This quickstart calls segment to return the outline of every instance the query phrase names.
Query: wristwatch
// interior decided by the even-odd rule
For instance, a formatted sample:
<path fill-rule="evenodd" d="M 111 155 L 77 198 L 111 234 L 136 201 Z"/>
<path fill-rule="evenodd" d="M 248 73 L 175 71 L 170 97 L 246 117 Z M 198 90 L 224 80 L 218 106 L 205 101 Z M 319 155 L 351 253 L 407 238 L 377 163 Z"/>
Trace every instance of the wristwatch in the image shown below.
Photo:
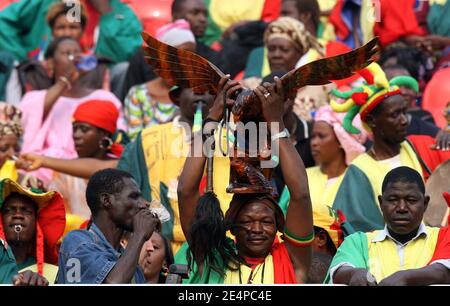
<path fill-rule="evenodd" d="M 274 141 L 277 139 L 282 138 L 290 138 L 290 134 L 289 131 L 285 128 L 283 131 L 278 133 L 271 136 L 271 140 Z"/>

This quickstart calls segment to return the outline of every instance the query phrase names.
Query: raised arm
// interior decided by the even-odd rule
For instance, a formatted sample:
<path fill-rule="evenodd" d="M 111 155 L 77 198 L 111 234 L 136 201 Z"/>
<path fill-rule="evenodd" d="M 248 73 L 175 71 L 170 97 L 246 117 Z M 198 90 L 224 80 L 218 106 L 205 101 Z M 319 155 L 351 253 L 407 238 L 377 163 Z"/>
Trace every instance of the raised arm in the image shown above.
<path fill-rule="evenodd" d="M 189 157 L 187 157 L 184 167 L 179 179 L 177 192 L 178 194 L 178 203 L 180 216 L 180 220 L 183 232 L 188 242 L 190 239 L 190 228 L 200 196 L 199 191 L 200 182 L 202 178 L 204 170 L 206 159 L 203 155 L 203 151 L 201 157 L 194 157 L 193 149 L 191 149 L 191 153 Z"/>
<path fill-rule="evenodd" d="M 68 60 L 60 63 L 57 70 L 55 66 L 55 83 L 48 90 L 46 94 L 44 99 L 43 122 L 44 122 L 57 100 L 65 93 L 70 92 L 73 86 L 75 86 L 80 77 L 86 73 L 79 71 L 74 64 L 80 59 L 80 55 L 73 55 L 75 56 L 74 60 Z M 53 58 L 48 60 L 55 62 Z M 55 51 L 54 57 L 58 51 Z"/>
<path fill-rule="evenodd" d="M 68 79 L 64 77 L 59 78 L 61 79 L 56 80 L 55 84 L 50 87 L 47 92 L 45 96 L 44 105 L 43 118 L 43 122 L 44 122 L 52 108 L 56 102 L 62 95 L 65 91 L 70 89 L 71 84 L 69 80 L 70 79 Z"/>
<path fill-rule="evenodd" d="M 281 164 L 281 169 L 287 185 L 291 194 L 289 205 L 286 218 L 286 234 L 295 238 L 308 239 L 313 235 L 313 229 L 312 210 L 307 177 L 304 165 L 298 153 L 289 138 L 279 138 L 272 142 L 272 154 L 276 153 L 275 147 L 279 147 L 279 160 Z M 255 92 L 261 101 L 264 118 L 270 124 L 272 136 L 277 134 L 285 129 L 283 118 L 284 109 L 283 105 L 285 98 L 280 79 L 276 78 L 276 84 L 272 84 L 266 83 L 256 88 Z M 286 243 L 287 248 L 296 274 L 297 282 L 302 283 L 306 283 L 309 268 L 311 263 L 312 255 L 312 250 L 310 244 L 306 244 L 306 246 L 299 246 L 292 243 Z"/>
<path fill-rule="evenodd" d="M 178 201 L 181 225 L 190 247 L 194 259 L 197 264 L 199 273 L 203 274 L 203 262 L 210 256 L 211 250 L 206 247 L 204 239 L 208 239 L 207 236 L 212 233 L 205 232 L 205 226 L 200 226 L 192 227 L 195 221 L 204 222 L 202 212 L 204 207 L 211 207 L 208 209 L 220 209 L 220 205 L 214 194 L 208 192 L 200 198 L 199 187 L 204 171 L 206 160 L 204 149 L 195 148 L 194 145 L 191 149 L 191 155 L 187 158 L 178 183 Z M 217 122 L 219 122 L 223 116 L 224 100 L 224 95 L 226 95 L 227 104 L 233 101 L 229 98 L 242 87 L 237 81 L 229 81 L 229 76 L 224 76 L 219 83 L 219 92 L 215 99 L 214 104 L 208 114 L 204 130 L 210 131 L 217 127 Z M 195 235 L 190 233 L 195 230 Z M 197 208 L 200 212 L 196 214 Z M 193 143 L 198 146 L 195 140 Z M 225 240 L 225 231 L 223 237 Z M 199 220 L 195 220 L 198 216 Z"/>
<path fill-rule="evenodd" d="M 20 159 L 15 165 L 19 168 L 28 171 L 33 171 L 41 168 L 48 168 L 58 172 L 87 179 L 91 177 L 97 171 L 108 168 L 116 168 L 119 160 L 101 160 L 93 158 L 63 159 L 49 157 L 31 153 L 22 154 Z"/>
<path fill-rule="evenodd" d="M 140 209 L 138 213 L 134 216 L 133 223 L 133 234 L 129 240 L 126 248 L 123 254 L 117 262 L 102 283 L 111 284 L 118 284 L 131 283 L 137 267 L 139 264 L 139 259 L 142 248 L 144 244 L 151 236 L 159 221 L 157 217 L 148 209 Z"/>

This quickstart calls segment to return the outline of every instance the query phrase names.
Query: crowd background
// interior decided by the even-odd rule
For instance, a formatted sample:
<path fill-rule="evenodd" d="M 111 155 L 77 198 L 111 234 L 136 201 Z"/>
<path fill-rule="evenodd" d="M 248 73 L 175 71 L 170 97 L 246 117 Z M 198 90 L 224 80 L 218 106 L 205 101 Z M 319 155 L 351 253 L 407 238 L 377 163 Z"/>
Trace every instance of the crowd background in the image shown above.
<path fill-rule="evenodd" d="M 0 0 L 0 178 L 2 183 L 0 206 L 4 215 L 7 211 L 3 203 L 17 202 L 18 194 L 33 200 L 48 211 L 49 202 L 58 213 L 48 214 L 38 207 L 36 218 L 43 224 L 37 225 L 31 246 L 12 248 L 19 271 L 29 268 L 53 282 L 56 278 L 57 253 L 64 238 L 73 230 L 90 228 L 115 248 L 108 254 L 115 256 L 115 250 L 137 240 L 130 232 L 110 240 L 99 224 L 106 226 L 103 215 L 92 212 L 92 205 L 86 197 L 89 180 L 98 170 L 117 168 L 132 174 L 144 200 L 170 217 L 162 223 L 153 222 L 139 251 L 139 262 L 146 282 L 163 282 L 173 260 L 185 263 L 186 236 L 189 232 L 183 225 L 182 201 L 189 202 L 189 193 L 180 189 L 179 180 L 188 165 L 186 158 L 189 144 L 182 122 L 195 129 L 199 111 L 206 118 L 215 98 L 210 93 L 194 94 L 189 90 L 172 87 L 145 62 L 141 32 L 145 31 L 167 44 L 201 55 L 242 85 L 253 89 L 270 90 L 259 87 L 265 82 L 272 82 L 292 70 L 315 60 L 348 52 L 378 37 L 380 50 L 377 63 L 344 80 L 337 80 L 327 85 L 302 87 L 294 99 L 287 99 L 283 105 L 282 120 L 290 135 L 290 140 L 305 167 L 311 201 L 314 236 L 312 263 L 307 276 L 301 275 L 303 282 L 323 282 L 334 256 L 346 237 L 352 232 L 382 230 L 386 217 L 377 205 L 385 175 L 396 167 L 407 166 L 416 170 L 425 182 L 440 168 L 449 173 L 450 145 L 450 0 L 250 0 L 80 0 L 80 6 L 56 0 Z M 300 192 L 292 199 L 293 174 L 302 175 L 302 166 L 292 173 L 283 168 L 281 163 L 273 172 L 274 201 L 285 217 Z M 230 162 L 226 156 L 214 162 L 214 188 L 224 214 L 235 201 L 225 190 L 230 180 Z M 110 274 L 90 279 L 127 282 L 126 278 L 117 278 L 123 269 Z M 252 280 L 261 274 L 255 263 L 245 274 Z M 198 186 L 183 185 L 205 192 L 206 178 L 200 175 Z M 304 267 L 294 261 L 294 269 L 298 280 Z M 2 243 L 9 240 L 4 224 L 0 229 Z M 448 225 L 444 212 L 438 224 L 427 224 L 441 227 Z M 130 280 L 137 281 L 140 276 L 130 273 Z M 56 222 L 53 232 L 48 229 L 51 222 Z M 228 279 L 238 280 L 232 272 Z M 91 226 L 96 217 L 99 223 Z"/>

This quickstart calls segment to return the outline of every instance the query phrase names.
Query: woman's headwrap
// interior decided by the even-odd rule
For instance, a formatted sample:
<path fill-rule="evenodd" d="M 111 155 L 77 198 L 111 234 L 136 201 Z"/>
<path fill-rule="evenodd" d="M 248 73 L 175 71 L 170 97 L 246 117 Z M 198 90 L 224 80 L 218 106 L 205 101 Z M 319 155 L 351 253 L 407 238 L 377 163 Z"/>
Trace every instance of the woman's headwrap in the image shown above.
<path fill-rule="evenodd" d="M 18 139 L 23 135 L 23 130 L 21 122 L 21 118 L 22 114 L 20 110 L 14 106 L 10 104 L 4 102 L 0 102 L 0 136 L 11 135 L 15 135 Z"/>
<path fill-rule="evenodd" d="M 289 17 L 281 17 L 269 24 L 264 34 L 264 44 L 267 45 L 270 40 L 276 38 L 283 38 L 293 42 L 297 50 L 302 51 L 305 53 L 311 48 L 316 49 L 324 57 L 324 52 L 323 48 L 314 36 L 311 35 L 306 29 L 303 23 L 293 18 Z"/>
<path fill-rule="evenodd" d="M 116 106 L 112 102 L 104 100 L 89 100 L 84 103 L 79 105 L 76 109 L 73 115 L 73 120 L 75 121 L 84 122 L 101 129 L 105 130 L 111 134 L 115 133 L 117 126 L 117 121 L 119 116 L 119 112 Z"/>
<path fill-rule="evenodd" d="M 346 131 L 352 134 L 359 134 L 360 130 L 353 126 L 353 121 L 357 114 L 359 113 L 365 129 L 370 132 L 370 128 L 366 123 L 366 116 L 371 113 L 374 108 L 387 98 L 401 93 L 398 86 L 405 86 L 418 91 L 418 83 L 414 78 L 407 76 L 402 76 L 394 77 L 389 83 L 385 74 L 381 68 L 377 63 L 373 62 L 366 68 L 357 72 L 362 75 L 366 82 L 362 86 L 346 92 L 342 92 L 338 90 L 334 89 L 330 92 L 335 96 L 342 99 L 346 99 L 344 103 L 340 104 L 332 100 L 330 104 L 332 108 L 335 112 L 348 112 L 343 121 L 343 126 Z"/>
<path fill-rule="evenodd" d="M 183 19 L 179 19 L 174 22 L 163 26 L 157 30 L 156 34 L 156 38 L 161 41 L 171 46 L 176 47 L 188 42 L 196 43 L 195 37 L 190 28 L 189 23 Z"/>
<path fill-rule="evenodd" d="M 319 108 L 316 113 L 314 121 L 323 121 L 327 123 L 332 126 L 335 134 L 340 144 L 345 152 L 346 164 L 349 165 L 353 160 L 355 158 L 362 153 L 365 152 L 365 148 L 362 144 L 367 140 L 367 134 L 363 131 L 358 134 L 350 134 L 343 128 L 342 124 L 344 119 L 346 115 L 344 114 L 334 112 L 331 106 L 327 105 Z M 356 123 L 356 126 L 361 127 L 361 121 L 358 114 L 353 121 Z"/>
<path fill-rule="evenodd" d="M 116 106 L 112 102 L 105 100 L 90 100 L 78 106 L 73 115 L 73 121 L 83 122 L 104 130 L 113 135 L 113 143 L 109 151 L 117 157 L 120 157 L 123 151 L 122 139 L 124 135 L 121 131 L 117 131 L 117 121 L 119 116 L 119 112 Z"/>
<path fill-rule="evenodd" d="M 264 194 L 234 194 L 234 195 L 230 203 L 229 208 L 225 214 L 225 220 L 233 227 L 236 223 L 237 218 L 241 210 L 248 204 L 257 202 L 268 207 L 274 211 L 276 222 L 276 226 L 278 231 L 282 233 L 284 232 L 284 227 L 285 221 L 283 213 L 281 209 L 277 203 L 270 195 Z"/>
<path fill-rule="evenodd" d="M 324 229 L 329 235 L 336 248 L 338 248 L 343 241 L 344 238 L 340 220 L 338 213 L 332 208 L 328 206 L 324 205 L 314 205 L 313 210 L 313 222 L 314 226 Z"/>
<path fill-rule="evenodd" d="M 54 191 L 43 193 L 27 189 L 10 179 L 5 179 L 0 182 L 0 239 L 6 242 L 6 238 L 3 228 L 3 223 L 1 214 L 1 210 L 5 200 L 11 193 L 17 193 L 25 196 L 33 200 L 36 204 L 38 208 L 36 219 L 36 260 L 39 274 L 43 276 L 43 267 L 44 263 L 57 264 L 58 256 L 57 244 L 60 238 L 63 234 L 66 222 L 64 201 L 62 197 L 58 192 Z"/>

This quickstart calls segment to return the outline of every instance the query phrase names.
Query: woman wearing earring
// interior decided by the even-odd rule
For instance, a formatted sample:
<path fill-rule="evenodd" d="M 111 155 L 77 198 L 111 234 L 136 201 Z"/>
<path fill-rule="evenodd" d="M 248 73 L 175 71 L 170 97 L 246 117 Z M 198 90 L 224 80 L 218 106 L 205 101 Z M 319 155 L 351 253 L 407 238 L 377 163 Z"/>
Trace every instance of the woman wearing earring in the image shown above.
<path fill-rule="evenodd" d="M 120 157 L 123 149 L 123 146 L 113 141 L 113 136 L 116 132 L 117 124 L 119 113 L 114 103 L 109 101 L 97 100 L 90 100 L 78 106 L 73 115 L 73 140 L 78 157 L 83 158 L 90 158 L 99 161 L 111 161 L 113 164 Z M 59 191 L 63 196 L 66 205 L 67 219 L 66 231 L 77 227 L 86 220 L 90 218 L 91 213 L 87 205 L 85 198 L 85 192 L 87 184 L 87 179 L 78 177 L 74 171 L 76 167 L 71 159 L 62 159 L 39 155 L 32 153 L 28 153 L 21 156 L 21 165 L 28 171 L 33 171 L 42 168 L 47 168 L 55 171 L 48 188 Z"/>
<path fill-rule="evenodd" d="M 154 231 L 150 239 L 145 242 L 142 248 L 139 260 L 139 264 L 143 270 L 146 281 L 151 284 L 164 283 L 169 270 L 168 269 L 170 265 L 174 263 L 173 253 L 169 242 L 167 238 L 163 236 L 160 232 Z"/>
<path fill-rule="evenodd" d="M 152 284 L 165 283 L 169 270 L 170 265 L 174 264 L 174 258 L 172 249 L 169 241 L 161 232 L 161 223 L 159 223 L 152 235 L 144 244 L 140 252 L 139 261 L 139 265 L 142 269 L 147 284 Z M 120 243 L 122 248 L 126 249 L 127 245 L 132 233 L 128 232 L 125 232 L 122 237 Z"/>

